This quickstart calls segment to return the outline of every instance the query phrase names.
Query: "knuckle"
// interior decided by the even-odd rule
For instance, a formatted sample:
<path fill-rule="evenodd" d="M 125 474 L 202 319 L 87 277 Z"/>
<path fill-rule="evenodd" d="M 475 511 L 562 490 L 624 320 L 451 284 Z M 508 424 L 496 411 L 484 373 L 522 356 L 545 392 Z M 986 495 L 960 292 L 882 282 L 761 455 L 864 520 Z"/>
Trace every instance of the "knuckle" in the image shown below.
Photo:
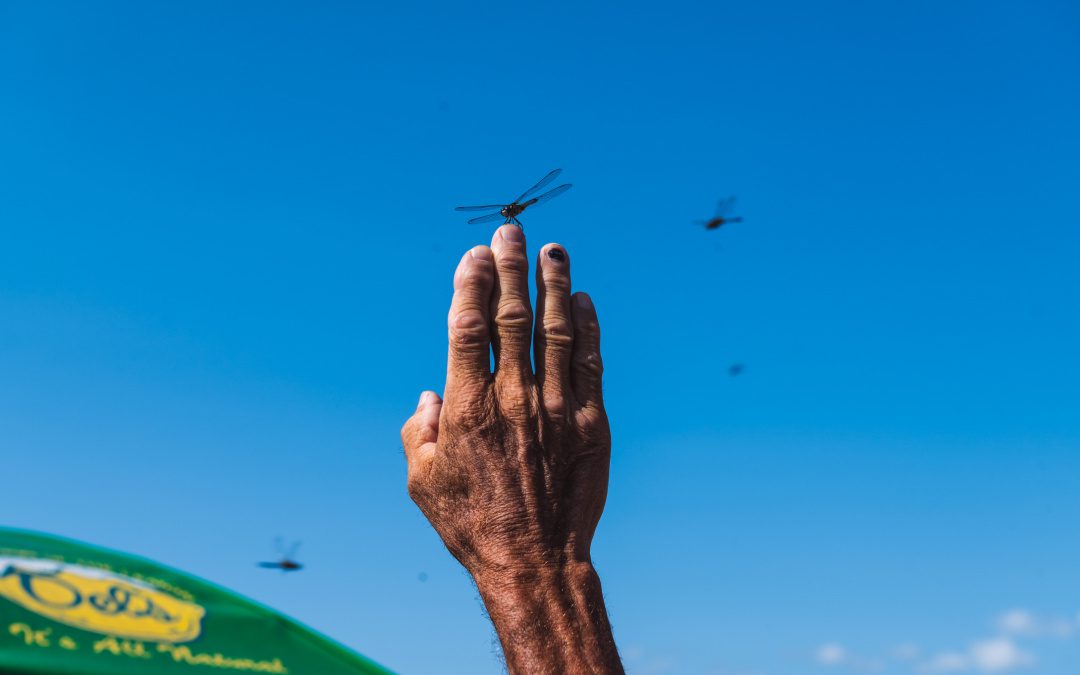
<path fill-rule="evenodd" d="M 482 312 L 476 309 L 463 309 L 451 315 L 449 322 L 451 341 L 461 345 L 486 344 L 489 332 L 488 325 Z"/>
<path fill-rule="evenodd" d="M 400 434 L 401 439 L 404 450 L 408 453 L 416 445 L 415 440 L 417 433 L 417 416 L 414 412 L 404 423 L 401 429 Z"/>
<path fill-rule="evenodd" d="M 424 501 L 426 490 L 422 480 L 413 473 L 411 471 L 407 479 L 407 491 L 410 497 L 415 503 L 420 504 Z"/>
<path fill-rule="evenodd" d="M 602 360 L 599 354 L 594 352 L 589 352 L 578 357 L 574 362 L 575 368 L 579 371 L 594 378 L 598 378 L 602 376 L 604 368 Z"/>
<path fill-rule="evenodd" d="M 556 420 L 561 420 L 565 418 L 567 406 L 565 397 L 559 393 L 553 393 L 549 391 L 544 393 L 543 401 L 545 411 L 549 419 Z"/>
<path fill-rule="evenodd" d="M 529 308 L 523 302 L 517 301 L 504 302 L 500 304 L 497 310 L 495 320 L 496 325 L 501 329 L 522 330 L 526 330 L 531 327 L 532 321 L 532 314 Z"/>
<path fill-rule="evenodd" d="M 585 446 L 610 449 L 611 437 L 607 417 L 602 405 L 588 405 L 576 411 L 573 417 L 573 424 L 581 440 Z"/>
<path fill-rule="evenodd" d="M 610 432 L 606 425 L 601 418 L 598 420 L 580 429 L 581 436 L 586 445 L 598 447 L 602 447 L 609 446 L 611 441 Z"/>
<path fill-rule="evenodd" d="M 543 339 L 550 346 L 562 348 L 569 347 L 572 343 L 573 339 L 572 328 L 570 323 L 564 316 L 545 316 L 542 327 Z"/>
<path fill-rule="evenodd" d="M 497 376 L 498 391 L 497 393 L 500 412 L 505 416 L 508 411 L 523 411 L 530 412 L 537 409 L 538 397 L 534 389 L 527 381 L 522 379 L 518 374 L 508 370 L 502 370 Z"/>
<path fill-rule="evenodd" d="M 504 251 L 497 256 L 497 266 L 500 274 L 524 275 L 528 270 L 528 262 L 525 256 L 522 252 L 515 250 Z"/>
<path fill-rule="evenodd" d="M 550 294 L 560 297 L 565 301 L 565 296 L 569 296 L 570 286 L 569 276 L 563 270 L 545 270 L 542 277 L 546 291 Z"/>
<path fill-rule="evenodd" d="M 457 436 L 465 433 L 469 430 L 479 428 L 487 422 L 490 415 L 488 406 L 481 391 L 462 396 L 461 395 L 451 409 L 447 421 L 451 436 Z"/>
<path fill-rule="evenodd" d="M 585 320 L 577 324 L 577 329 L 584 335 L 595 341 L 599 341 L 600 331 L 599 323 L 593 319 Z"/>

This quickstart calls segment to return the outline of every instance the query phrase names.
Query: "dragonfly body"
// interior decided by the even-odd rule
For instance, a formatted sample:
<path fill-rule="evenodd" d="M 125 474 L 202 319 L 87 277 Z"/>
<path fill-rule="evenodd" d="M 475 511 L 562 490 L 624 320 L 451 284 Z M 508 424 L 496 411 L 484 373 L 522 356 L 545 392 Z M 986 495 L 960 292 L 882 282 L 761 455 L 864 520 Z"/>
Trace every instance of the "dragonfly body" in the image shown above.
<path fill-rule="evenodd" d="M 300 546 L 300 542 L 295 542 L 286 549 L 283 541 L 280 537 L 275 540 L 275 546 L 280 559 L 274 562 L 261 562 L 257 563 L 258 567 L 266 569 L 278 569 L 284 572 L 293 572 L 303 569 L 303 565 L 295 561 L 295 556 Z"/>
<path fill-rule="evenodd" d="M 736 217 L 727 215 L 734 203 L 736 197 L 729 197 L 718 202 L 715 214 L 711 219 L 697 221 L 698 224 L 704 225 L 705 229 L 711 230 L 717 229 L 726 224 L 742 222 L 742 217 Z"/>
<path fill-rule="evenodd" d="M 284 572 L 298 571 L 302 569 L 302 565 L 294 561 L 285 559 L 277 562 L 262 562 L 258 564 L 259 567 L 267 569 L 279 569 Z"/>
<path fill-rule="evenodd" d="M 521 225 L 516 218 L 530 206 L 538 202 L 537 198 L 533 198 L 523 203 L 514 202 L 502 208 L 499 213 L 502 217 L 506 218 L 506 222 Z"/>
<path fill-rule="evenodd" d="M 516 199 L 508 204 L 495 204 L 480 206 L 455 207 L 455 211 L 495 211 L 486 215 L 481 216 L 468 220 L 469 224 L 474 224 L 494 221 L 501 218 L 507 223 L 515 224 L 521 226 L 518 216 L 531 206 L 540 203 L 547 201 L 561 194 L 571 188 L 571 184 L 561 185 L 541 195 L 528 198 L 550 183 L 561 173 L 561 169 L 555 169 L 547 174 L 544 178 Z"/>
<path fill-rule="evenodd" d="M 704 223 L 704 227 L 709 230 L 718 228 L 725 224 L 732 223 L 742 222 L 742 217 L 714 217 L 714 218 Z"/>

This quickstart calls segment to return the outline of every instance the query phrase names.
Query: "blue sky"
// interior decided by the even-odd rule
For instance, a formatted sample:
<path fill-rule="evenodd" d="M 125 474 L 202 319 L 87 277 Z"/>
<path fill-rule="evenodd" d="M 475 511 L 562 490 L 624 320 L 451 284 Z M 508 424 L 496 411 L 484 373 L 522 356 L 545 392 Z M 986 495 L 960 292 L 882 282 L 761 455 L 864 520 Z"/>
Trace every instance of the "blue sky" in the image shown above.
<path fill-rule="evenodd" d="M 594 295 L 605 331 L 606 391 L 615 437 L 610 498 L 593 551 L 630 672 L 766 675 L 842 672 L 1075 672 L 1080 665 L 1080 362 L 1079 345 L 1080 9 L 1068 2 L 673 2 L 659 3 L 239 3 L 0 3 L 0 450 L 0 523 L 57 533 L 149 556 L 271 604 L 400 672 L 500 672 L 476 592 L 407 497 L 397 430 L 423 388 L 442 388 L 452 269 L 464 249 L 489 240 L 491 227 L 468 226 L 452 206 L 511 198 L 556 165 L 575 189 L 523 219 L 531 250 L 556 240 L 572 252 L 575 286 Z M 285 577 L 254 569 L 277 535 L 302 539 L 306 572 Z M 723 195 L 737 194 L 744 223 L 708 233 L 693 225 Z"/>

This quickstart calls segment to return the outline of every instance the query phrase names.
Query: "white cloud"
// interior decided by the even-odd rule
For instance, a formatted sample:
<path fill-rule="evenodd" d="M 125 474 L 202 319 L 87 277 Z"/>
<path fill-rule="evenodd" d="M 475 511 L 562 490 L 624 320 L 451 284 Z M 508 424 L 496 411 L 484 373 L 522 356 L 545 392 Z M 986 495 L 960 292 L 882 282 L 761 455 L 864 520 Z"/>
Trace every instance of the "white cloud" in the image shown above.
<path fill-rule="evenodd" d="M 1027 610 L 1021 609 L 1014 609 L 999 615 L 997 623 L 998 630 L 1005 635 L 1011 635 L 1033 637 L 1049 636 L 1061 638 L 1067 638 L 1071 636 L 1074 629 L 1072 623 L 1068 619 L 1039 617 Z"/>
<path fill-rule="evenodd" d="M 1031 654 L 1021 649 L 1009 637 L 998 637 L 973 643 L 965 653 L 949 652 L 940 654 L 922 665 L 920 670 L 929 673 L 937 673 L 960 672 L 973 670 L 985 673 L 1001 673 L 1034 665 L 1036 658 Z"/>
<path fill-rule="evenodd" d="M 1035 617 L 1031 612 L 1021 609 L 1014 609 L 1000 615 L 997 622 L 998 629 L 1005 634 L 1022 635 L 1031 635 L 1037 632 L 1038 627 L 1038 623 Z"/>
<path fill-rule="evenodd" d="M 848 654 L 844 647 L 835 643 L 828 643 L 820 646 L 816 652 L 816 659 L 818 663 L 825 665 L 840 665 L 846 661 Z"/>
<path fill-rule="evenodd" d="M 818 663 L 825 666 L 842 666 L 853 671 L 869 673 L 881 671 L 884 667 L 884 662 L 880 660 L 864 658 L 854 654 L 838 643 L 825 643 L 818 647 L 814 654 L 814 660 Z"/>
<path fill-rule="evenodd" d="M 1022 650 L 1009 638 L 999 637 L 973 644 L 970 649 L 970 655 L 976 667 L 982 671 L 992 673 L 1006 671 L 1033 665 L 1035 661 L 1034 655 Z"/>
<path fill-rule="evenodd" d="M 1034 666 L 1037 660 L 1034 654 L 1020 647 L 1015 640 L 1021 638 L 1055 638 L 1066 639 L 1080 635 L 1080 613 L 1073 619 L 1039 615 L 1026 609 L 1015 608 L 998 615 L 995 621 L 996 635 L 970 644 L 966 649 L 940 652 L 932 656 L 924 656 L 918 644 L 902 643 L 895 646 L 881 658 L 868 659 L 855 654 L 839 643 L 831 642 L 820 645 L 814 653 L 814 661 L 823 666 L 841 666 L 850 671 L 873 672 L 885 669 L 888 663 L 903 664 L 923 673 L 1003 673 Z"/>

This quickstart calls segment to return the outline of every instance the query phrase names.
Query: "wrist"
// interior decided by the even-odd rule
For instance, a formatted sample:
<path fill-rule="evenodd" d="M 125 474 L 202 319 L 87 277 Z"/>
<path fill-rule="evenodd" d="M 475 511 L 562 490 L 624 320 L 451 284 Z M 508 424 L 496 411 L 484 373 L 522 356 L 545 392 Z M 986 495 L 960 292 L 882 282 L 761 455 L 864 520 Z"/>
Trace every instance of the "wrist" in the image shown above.
<path fill-rule="evenodd" d="M 544 565 L 494 569 L 490 568 L 472 574 L 501 642 L 510 673 L 621 673 L 622 669 L 608 621 L 598 576 L 589 560 L 573 560 Z"/>
<path fill-rule="evenodd" d="M 549 556 L 529 558 L 529 562 L 517 562 L 513 564 L 491 564 L 479 565 L 469 570 L 481 595 L 524 590 L 533 591 L 563 589 L 583 582 L 596 573 L 589 559 L 569 559 L 564 556 L 553 555 Z"/>

